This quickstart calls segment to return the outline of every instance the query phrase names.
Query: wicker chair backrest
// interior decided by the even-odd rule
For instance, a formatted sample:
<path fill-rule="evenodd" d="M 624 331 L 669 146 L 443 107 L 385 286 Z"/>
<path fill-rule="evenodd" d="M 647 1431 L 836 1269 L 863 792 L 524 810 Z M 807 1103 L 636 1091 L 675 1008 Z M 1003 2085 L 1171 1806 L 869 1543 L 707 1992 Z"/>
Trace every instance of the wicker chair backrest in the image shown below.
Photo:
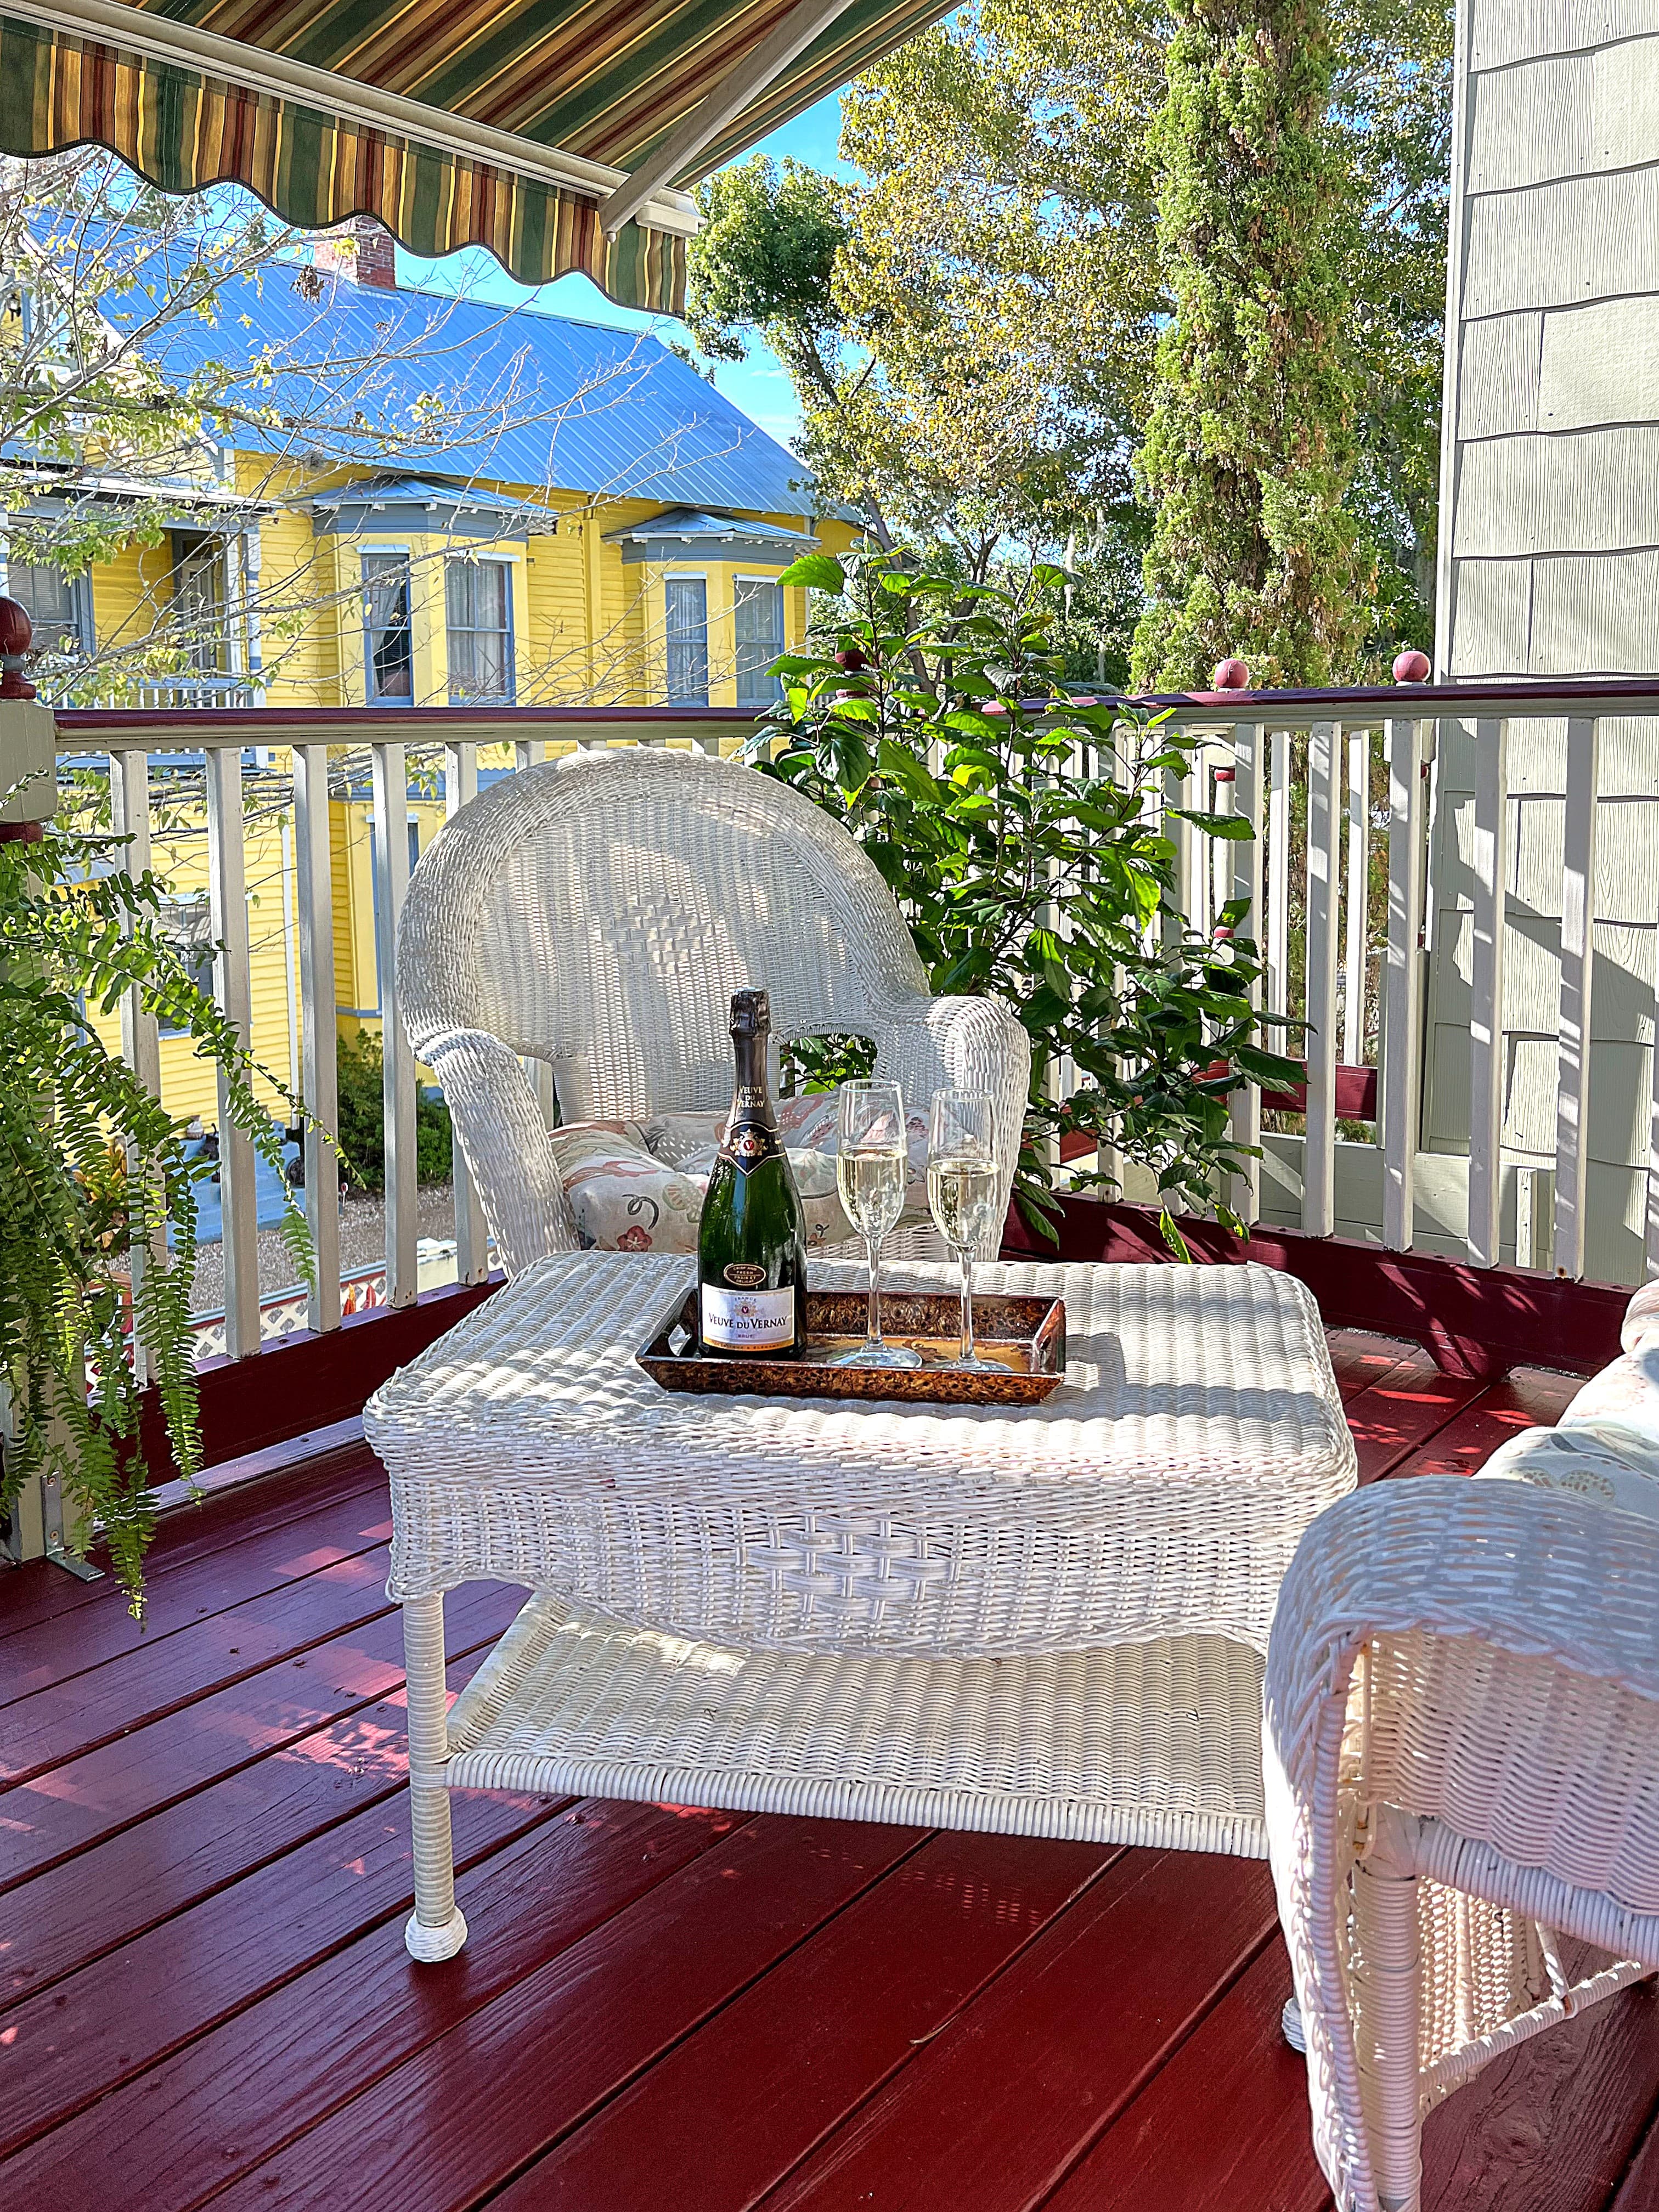
<path fill-rule="evenodd" d="M 868 1032 L 891 1006 L 927 991 L 926 976 L 890 891 L 866 856 L 829 816 L 784 785 L 732 763 L 637 747 L 568 758 L 496 783 L 455 817 L 422 860 L 411 882 L 399 932 L 398 975 L 406 1025 L 416 1052 L 448 1032 L 482 1029 L 524 1054 L 551 1062 L 566 1118 L 612 1117 L 723 1106 L 730 1101 L 729 994 L 744 984 L 768 988 L 779 1036 Z"/>

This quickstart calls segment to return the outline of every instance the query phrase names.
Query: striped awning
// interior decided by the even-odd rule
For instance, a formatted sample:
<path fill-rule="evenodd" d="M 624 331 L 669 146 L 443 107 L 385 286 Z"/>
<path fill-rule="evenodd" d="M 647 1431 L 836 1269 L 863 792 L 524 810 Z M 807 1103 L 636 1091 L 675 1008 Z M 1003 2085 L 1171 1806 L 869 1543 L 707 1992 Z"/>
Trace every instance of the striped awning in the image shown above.
<path fill-rule="evenodd" d="M 325 230 L 362 213 L 377 217 L 412 252 L 434 256 L 478 243 L 531 284 L 580 269 L 619 303 L 678 313 L 684 305 L 686 241 L 697 220 L 682 186 L 732 157 L 946 11 L 940 0 L 0 0 L 0 152 L 34 157 L 89 143 L 106 146 L 160 189 L 183 193 L 231 180 L 247 187 L 290 224 Z"/>

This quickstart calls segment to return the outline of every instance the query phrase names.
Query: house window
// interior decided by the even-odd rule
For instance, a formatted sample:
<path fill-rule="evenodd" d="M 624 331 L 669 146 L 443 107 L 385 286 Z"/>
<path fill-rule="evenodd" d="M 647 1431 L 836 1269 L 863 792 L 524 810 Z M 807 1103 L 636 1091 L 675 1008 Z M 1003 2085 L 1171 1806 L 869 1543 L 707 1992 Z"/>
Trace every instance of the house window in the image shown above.
<path fill-rule="evenodd" d="M 57 567 L 33 565 L 14 561 L 8 565 L 5 591 L 25 607 L 33 628 L 33 650 L 39 653 L 80 653 L 88 648 L 90 624 L 87 622 L 82 580 L 70 578 Z"/>
<path fill-rule="evenodd" d="M 222 673 L 226 664 L 225 589 L 224 546 L 222 539 L 199 533 L 173 532 L 173 607 L 179 640 L 192 669 L 200 675 Z"/>
<path fill-rule="evenodd" d="M 669 702 L 708 705 L 709 676 L 707 587 L 702 578 L 669 578 L 666 582 L 666 690 Z"/>
<path fill-rule="evenodd" d="M 447 629 L 450 701 L 453 704 L 477 702 L 507 703 L 515 696 L 511 613 L 511 573 L 509 564 L 496 560 L 451 558 L 446 567 Z"/>
<path fill-rule="evenodd" d="M 738 579 L 735 586 L 736 686 L 738 705 L 765 708 L 780 696 L 779 680 L 769 672 L 784 650 L 783 592 L 779 584 L 762 580 Z"/>
<path fill-rule="evenodd" d="M 205 997 L 212 998 L 214 987 L 215 950 L 211 935 L 209 902 L 204 893 L 190 896 L 168 897 L 162 902 L 158 918 L 161 932 L 181 959 L 196 987 Z M 162 1017 L 157 1024 L 161 1037 L 187 1034 L 186 1027 Z"/>
<path fill-rule="evenodd" d="M 366 693 L 368 703 L 412 703 L 413 690 L 412 639 L 410 621 L 409 562 L 406 555 L 377 551 L 362 555 L 364 598 Z"/>

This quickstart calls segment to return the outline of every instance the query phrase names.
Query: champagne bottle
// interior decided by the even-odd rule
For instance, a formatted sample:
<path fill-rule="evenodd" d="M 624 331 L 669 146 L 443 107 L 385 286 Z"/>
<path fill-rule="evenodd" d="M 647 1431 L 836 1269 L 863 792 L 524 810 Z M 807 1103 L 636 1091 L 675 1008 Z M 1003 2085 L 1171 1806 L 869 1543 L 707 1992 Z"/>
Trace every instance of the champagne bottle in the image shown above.
<path fill-rule="evenodd" d="M 765 990 L 744 989 L 733 994 L 730 1024 L 737 1064 L 732 1112 L 706 1193 L 700 1223 L 698 1257 L 699 1344 L 704 1354 L 798 1357 L 805 1344 L 805 1247 L 803 1210 L 787 1158 L 781 1144 L 768 1082 L 769 1000 Z"/>

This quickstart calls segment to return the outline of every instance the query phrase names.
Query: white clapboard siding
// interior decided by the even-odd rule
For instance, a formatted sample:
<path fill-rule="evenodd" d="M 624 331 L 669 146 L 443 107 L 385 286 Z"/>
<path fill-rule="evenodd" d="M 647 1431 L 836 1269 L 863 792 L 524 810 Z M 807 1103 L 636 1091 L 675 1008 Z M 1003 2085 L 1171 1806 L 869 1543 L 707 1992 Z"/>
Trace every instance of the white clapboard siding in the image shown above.
<path fill-rule="evenodd" d="M 1458 680 L 1659 674 L 1659 0 L 1461 0 L 1455 109 L 1451 299 L 1437 665 Z M 1578 811 L 1571 834 L 1590 880 L 1567 899 L 1569 751 L 1566 723 L 1511 719 L 1500 820 L 1488 763 L 1477 840 L 1476 791 L 1483 786 L 1473 723 L 1443 723 L 1432 815 L 1421 1141 L 1433 1153 L 1476 1152 L 1468 1233 L 1475 1256 L 1491 1259 L 1516 1233 L 1513 1183 L 1523 1169 L 1553 1218 L 1555 1265 L 1596 1277 L 1639 1279 L 1650 1241 L 1644 1184 L 1655 1115 L 1655 980 L 1659 938 L 1659 728 L 1606 716 L 1597 725 L 1593 823 L 1583 818 L 1585 739 L 1577 741 Z M 1499 988 L 1498 1035 L 1484 1042 L 1474 986 L 1492 977 Z M 1486 872 L 1501 860 L 1501 893 Z M 1659 1201 L 1651 1237 L 1659 1261 Z"/>
<path fill-rule="evenodd" d="M 1540 57 L 1567 54 L 1639 35 L 1652 27 L 1650 0 L 1464 0 L 1470 22 L 1471 67 L 1479 72 Z"/>
<path fill-rule="evenodd" d="M 1468 183 L 1472 191 L 1495 192 L 1642 165 L 1659 159 L 1659 48 L 1639 36 L 1575 53 L 1554 54 L 1501 70 L 1476 71 L 1471 88 Z"/>

